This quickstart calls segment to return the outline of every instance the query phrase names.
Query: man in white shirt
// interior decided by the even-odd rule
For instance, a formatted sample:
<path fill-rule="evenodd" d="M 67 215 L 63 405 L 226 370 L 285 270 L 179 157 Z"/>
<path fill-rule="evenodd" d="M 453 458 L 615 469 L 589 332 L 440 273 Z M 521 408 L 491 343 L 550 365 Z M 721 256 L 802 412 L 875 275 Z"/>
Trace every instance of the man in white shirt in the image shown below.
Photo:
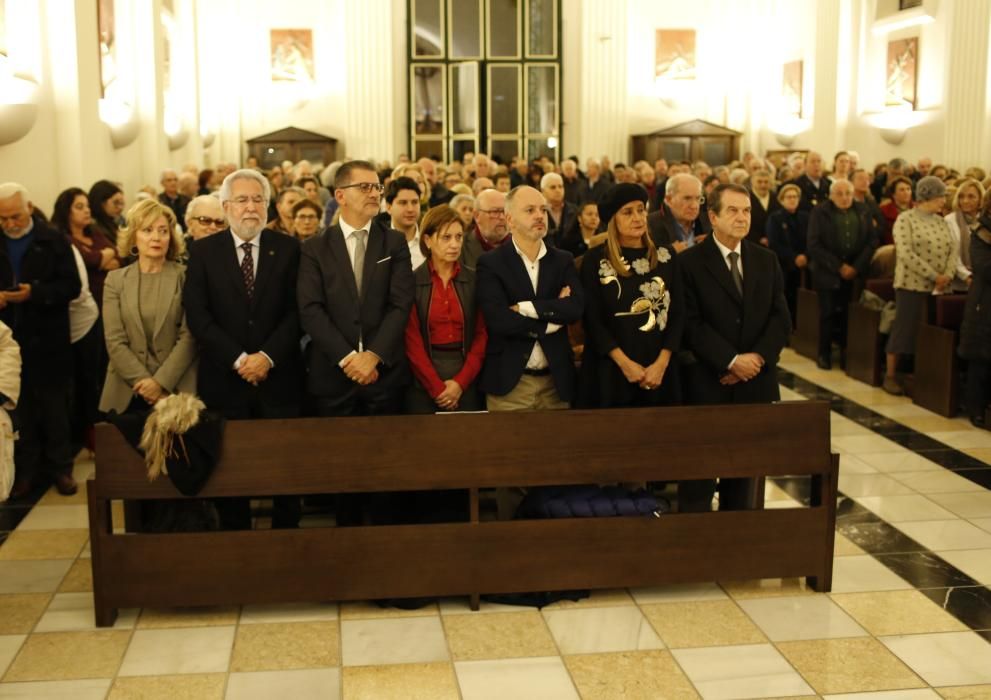
<path fill-rule="evenodd" d="M 411 265 L 414 270 L 426 260 L 420 249 L 420 239 L 418 223 L 421 210 L 421 191 L 419 185 L 411 178 L 405 176 L 391 180 L 385 191 L 386 210 L 389 214 L 391 227 L 404 235 L 410 251 Z"/>

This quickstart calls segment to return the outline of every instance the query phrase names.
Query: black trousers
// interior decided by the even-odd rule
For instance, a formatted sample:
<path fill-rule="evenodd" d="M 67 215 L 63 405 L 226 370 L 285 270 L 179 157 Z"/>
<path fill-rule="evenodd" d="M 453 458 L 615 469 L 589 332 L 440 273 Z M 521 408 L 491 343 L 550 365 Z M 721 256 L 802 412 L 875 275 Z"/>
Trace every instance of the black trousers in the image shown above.
<path fill-rule="evenodd" d="M 73 460 L 71 448 L 71 420 L 72 382 L 66 381 L 57 383 L 47 382 L 41 385 L 33 383 L 29 374 L 24 380 L 16 414 L 19 436 L 15 444 L 16 475 L 20 479 L 34 480 L 39 478 L 71 473 Z"/>
<path fill-rule="evenodd" d="M 72 453 L 77 454 L 84 445 L 86 432 L 97 422 L 99 399 L 107 369 L 106 353 L 102 323 L 99 318 L 90 330 L 72 346 L 74 366 L 74 374 L 71 417 Z"/>
<path fill-rule="evenodd" d="M 820 312 L 819 356 L 831 356 L 832 343 L 835 339 L 843 351 L 846 347 L 848 312 L 849 304 L 854 295 L 863 285 L 859 279 L 841 281 L 839 289 L 816 289 Z"/>
<path fill-rule="evenodd" d="M 991 395 L 991 362 L 980 360 L 968 360 L 965 391 L 965 401 L 968 415 L 972 417 L 984 417 Z"/>
<path fill-rule="evenodd" d="M 254 394 L 249 401 L 240 405 L 224 407 L 220 409 L 227 420 L 275 419 L 300 417 L 299 405 L 272 406 L 258 399 Z M 241 497 L 239 498 L 216 498 L 214 502 L 220 521 L 221 528 L 227 530 L 251 530 L 251 522 L 250 499 Z M 298 528 L 302 510 L 300 496 L 277 496 L 273 498 L 272 529 Z M 287 464 L 275 467 L 274 472 L 278 473 L 279 468 L 284 469 L 292 468 Z"/>

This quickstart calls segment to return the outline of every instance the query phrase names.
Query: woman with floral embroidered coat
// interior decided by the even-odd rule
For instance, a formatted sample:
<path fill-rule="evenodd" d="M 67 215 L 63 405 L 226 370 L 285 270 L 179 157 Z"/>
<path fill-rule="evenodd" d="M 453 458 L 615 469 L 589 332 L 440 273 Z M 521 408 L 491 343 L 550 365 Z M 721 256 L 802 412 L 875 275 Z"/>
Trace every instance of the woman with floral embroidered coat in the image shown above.
<path fill-rule="evenodd" d="M 673 250 L 666 246 L 657 247 L 649 236 L 646 211 L 647 193 L 640 185 L 625 183 L 612 187 L 604 196 L 600 209 L 603 220 L 608 222 L 606 243 L 587 252 L 582 262 L 582 281 L 586 294 L 585 331 L 586 335 L 585 362 L 593 362 L 593 368 L 586 367 L 582 373 L 584 381 L 594 383 L 585 393 L 600 407 L 618 407 L 676 405 L 681 399 L 679 375 L 674 359 L 681 342 L 684 315 L 680 279 Z"/>

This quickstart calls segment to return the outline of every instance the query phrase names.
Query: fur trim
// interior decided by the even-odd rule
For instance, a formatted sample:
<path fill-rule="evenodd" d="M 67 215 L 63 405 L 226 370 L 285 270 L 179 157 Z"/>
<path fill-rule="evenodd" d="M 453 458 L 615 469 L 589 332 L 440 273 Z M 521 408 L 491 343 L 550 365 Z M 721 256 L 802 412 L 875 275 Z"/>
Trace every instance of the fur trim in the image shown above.
<path fill-rule="evenodd" d="M 144 451 L 149 481 L 155 480 L 160 474 L 167 474 L 166 458 L 177 456 L 175 440 L 177 438 L 184 453 L 185 447 L 181 436 L 199 422 L 200 412 L 206 408 L 205 404 L 194 394 L 181 393 L 168 396 L 158 402 L 147 418 L 142 435 L 140 446 Z"/>

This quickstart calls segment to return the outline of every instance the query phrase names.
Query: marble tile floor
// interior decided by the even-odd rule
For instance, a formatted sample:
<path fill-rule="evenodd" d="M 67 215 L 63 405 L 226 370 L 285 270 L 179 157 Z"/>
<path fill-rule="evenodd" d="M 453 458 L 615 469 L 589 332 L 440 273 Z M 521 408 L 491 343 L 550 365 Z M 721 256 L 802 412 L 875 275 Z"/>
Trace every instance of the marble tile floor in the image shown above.
<path fill-rule="evenodd" d="M 845 378 L 839 371 L 821 372 L 811 362 L 786 351 L 780 372 L 784 400 L 830 400 L 835 450 L 842 456 L 832 593 L 814 593 L 799 580 L 724 582 L 596 592 L 583 601 L 558 603 L 540 610 L 486 603 L 474 614 L 463 599 L 444 600 L 417 611 L 384 610 L 367 603 L 249 606 L 204 610 L 124 610 L 113 629 L 94 629 L 83 501 L 40 492 L 27 503 L 0 506 L 0 698 L 294 698 L 552 699 L 557 698 L 826 698 L 901 700 L 991 698 L 991 464 L 980 458 L 987 439 L 962 420 L 946 420 Z M 809 479 L 781 478 L 768 482 L 767 507 L 797 507 L 808 502 Z M 92 473 L 92 464 L 80 461 L 76 475 Z"/>

